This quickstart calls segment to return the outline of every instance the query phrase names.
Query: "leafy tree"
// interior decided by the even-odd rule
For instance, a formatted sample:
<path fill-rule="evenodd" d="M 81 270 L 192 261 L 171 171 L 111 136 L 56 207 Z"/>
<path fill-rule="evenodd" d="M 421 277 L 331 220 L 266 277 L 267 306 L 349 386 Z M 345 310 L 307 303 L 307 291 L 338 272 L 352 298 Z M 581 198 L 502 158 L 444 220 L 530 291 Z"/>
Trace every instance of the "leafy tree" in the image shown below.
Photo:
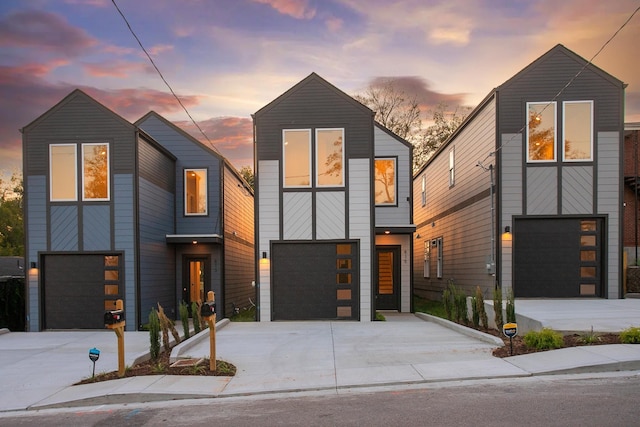
<path fill-rule="evenodd" d="M 23 211 L 23 182 L 22 178 L 18 173 L 14 173 L 8 182 L 0 177 L 0 256 L 24 256 L 24 234 Z"/>
<path fill-rule="evenodd" d="M 414 172 L 423 166 L 428 160 L 454 132 L 466 118 L 470 111 L 470 107 L 457 107 L 452 111 L 448 111 L 448 105 L 445 103 L 440 103 L 431 113 L 431 117 L 433 124 L 427 127 L 421 134 L 421 140 L 414 142 L 413 163 Z"/>
<path fill-rule="evenodd" d="M 255 182 L 254 175 L 253 171 L 250 166 L 249 166 L 244 165 L 239 171 L 240 174 L 245 180 L 254 191 L 255 189 Z"/>

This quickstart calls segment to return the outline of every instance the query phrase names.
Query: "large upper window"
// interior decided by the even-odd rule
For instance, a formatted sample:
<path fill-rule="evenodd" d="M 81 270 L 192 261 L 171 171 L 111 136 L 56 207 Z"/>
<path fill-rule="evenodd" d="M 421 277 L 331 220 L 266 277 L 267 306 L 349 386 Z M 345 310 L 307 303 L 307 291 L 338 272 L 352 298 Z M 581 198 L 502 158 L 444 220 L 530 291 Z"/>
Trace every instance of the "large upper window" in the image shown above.
<path fill-rule="evenodd" d="M 593 160 L 592 150 L 593 144 L 593 101 L 575 101 L 573 102 L 565 102 L 563 105 L 564 109 L 563 113 L 564 151 L 564 161 L 589 161 Z"/>
<path fill-rule="evenodd" d="M 334 186 L 344 186 L 343 176 L 344 154 L 343 145 L 344 137 L 343 139 L 344 129 L 316 129 L 316 170 L 317 178 L 316 182 L 318 187 Z"/>
<path fill-rule="evenodd" d="M 185 215 L 207 215 L 207 169 L 186 169 L 184 178 L 185 186 Z"/>
<path fill-rule="evenodd" d="M 283 130 L 283 137 L 284 167 L 284 187 L 311 187 L 311 131 L 307 129 L 304 130 Z"/>
<path fill-rule="evenodd" d="M 396 205 L 396 158 L 377 158 L 375 161 L 375 205 Z"/>
<path fill-rule="evenodd" d="M 108 144 L 91 144 L 82 144 L 83 166 L 83 200 L 109 200 L 109 148 Z"/>
<path fill-rule="evenodd" d="M 542 162 L 555 161 L 556 145 L 556 105 L 554 101 L 549 103 L 527 103 L 527 112 L 528 116 L 527 135 L 528 157 L 528 162 Z"/>
<path fill-rule="evenodd" d="M 50 176 L 50 201 L 77 201 L 77 157 L 75 144 L 53 144 L 49 146 Z"/>

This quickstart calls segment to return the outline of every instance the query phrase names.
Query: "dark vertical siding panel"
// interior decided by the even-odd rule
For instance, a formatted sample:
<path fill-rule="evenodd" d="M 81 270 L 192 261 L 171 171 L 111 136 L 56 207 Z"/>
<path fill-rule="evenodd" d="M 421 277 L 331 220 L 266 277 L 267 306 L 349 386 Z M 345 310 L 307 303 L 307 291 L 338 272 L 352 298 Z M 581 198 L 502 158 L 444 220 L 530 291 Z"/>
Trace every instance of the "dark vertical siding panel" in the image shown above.
<path fill-rule="evenodd" d="M 137 310 L 136 281 L 136 238 L 137 232 L 135 222 L 136 217 L 134 196 L 135 194 L 133 185 L 134 179 L 132 174 L 123 174 L 121 175 L 114 175 L 114 193 L 113 200 L 114 220 L 113 224 L 115 250 L 124 252 L 124 256 L 122 269 L 125 277 L 125 295 L 124 299 L 125 303 L 125 317 L 131 321 L 130 325 L 135 329 L 135 322 Z"/>
<path fill-rule="evenodd" d="M 164 190 L 175 194 L 175 161 L 165 154 L 143 138 L 139 138 L 138 142 L 139 158 L 139 176 L 145 179 Z"/>

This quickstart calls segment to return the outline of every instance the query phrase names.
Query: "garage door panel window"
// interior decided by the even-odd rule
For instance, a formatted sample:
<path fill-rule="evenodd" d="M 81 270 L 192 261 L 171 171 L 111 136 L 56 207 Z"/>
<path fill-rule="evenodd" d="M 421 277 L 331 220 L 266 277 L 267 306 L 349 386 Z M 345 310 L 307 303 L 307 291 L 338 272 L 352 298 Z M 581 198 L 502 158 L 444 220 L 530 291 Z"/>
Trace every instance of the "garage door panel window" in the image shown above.
<path fill-rule="evenodd" d="M 120 283 L 120 256 L 116 255 L 104 255 L 104 304 L 105 310 L 112 310 L 115 308 L 116 300 L 122 298 L 120 291 L 121 290 Z"/>

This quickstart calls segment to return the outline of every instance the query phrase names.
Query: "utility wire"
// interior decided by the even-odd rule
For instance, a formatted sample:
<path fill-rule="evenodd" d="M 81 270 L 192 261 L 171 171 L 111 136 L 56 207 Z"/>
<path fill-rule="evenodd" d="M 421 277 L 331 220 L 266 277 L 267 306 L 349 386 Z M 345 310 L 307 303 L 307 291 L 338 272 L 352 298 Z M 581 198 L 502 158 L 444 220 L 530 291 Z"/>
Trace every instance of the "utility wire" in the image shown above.
<path fill-rule="evenodd" d="M 640 12 L 640 6 L 634 10 L 634 11 L 627 19 L 587 62 L 565 85 L 545 106 L 538 114 L 542 114 L 550 105 L 558 99 L 558 98 L 575 80 L 593 61 L 632 19 L 639 10 Z M 511 135 L 513 136 L 507 141 L 501 144 L 496 150 L 489 153 L 483 160 L 478 162 L 478 165 L 483 166 L 483 163 L 489 158 L 493 156 L 506 145 L 515 139 L 515 135 Z M 525 125 L 515 134 L 522 134 L 528 125 L 526 122 Z"/>
<path fill-rule="evenodd" d="M 209 138 L 202 129 L 193 118 L 185 106 L 180 99 L 176 94 L 159 69 L 148 52 L 147 51 L 134 31 L 123 13 L 118 6 L 115 0 L 112 0 L 112 2 L 127 26 L 129 30 L 153 66 L 160 77 L 179 104 L 183 109 L 191 121 L 196 127 L 208 142 L 211 147 L 219 154 L 222 155 Z"/>

